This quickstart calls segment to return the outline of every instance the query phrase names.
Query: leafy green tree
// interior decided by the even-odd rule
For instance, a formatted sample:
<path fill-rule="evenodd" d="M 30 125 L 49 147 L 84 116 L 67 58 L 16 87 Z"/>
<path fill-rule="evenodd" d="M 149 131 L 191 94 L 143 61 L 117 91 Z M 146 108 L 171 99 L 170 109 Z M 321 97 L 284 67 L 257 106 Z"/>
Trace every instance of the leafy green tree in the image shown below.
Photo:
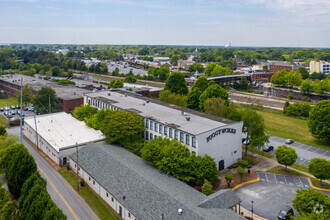
<path fill-rule="evenodd" d="M 163 155 L 162 154 L 162 150 L 165 145 L 171 145 L 172 143 L 170 139 L 160 137 L 156 139 L 158 140 L 152 139 L 154 140 L 145 141 L 143 147 L 140 152 L 141 152 L 141 157 L 147 161 L 154 165 L 159 161 L 160 161 Z"/>
<path fill-rule="evenodd" d="M 246 109 L 243 113 L 242 115 L 243 125 L 243 132 L 246 132 L 247 136 L 246 137 L 246 141 L 249 142 L 250 147 L 255 148 L 259 148 L 263 146 L 267 142 L 269 142 L 269 136 L 265 134 L 265 126 L 264 121 L 262 116 L 258 114 L 255 110 L 250 109 Z M 248 145 L 246 145 L 245 154 L 247 157 L 247 153 Z"/>
<path fill-rule="evenodd" d="M 135 83 L 137 80 L 132 71 L 131 69 L 127 75 L 126 73 L 125 80 L 123 81 L 130 83 Z"/>
<path fill-rule="evenodd" d="M 311 159 L 308 165 L 308 169 L 309 173 L 310 173 L 318 179 L 320 179 L 320 184 L 322 184 L 322 180 L 330 179 L 330 161 L 323 158 L 315 158 Z"/>
<path fill-rule="evenodd" d="M 4 136 L 0 136 L 0 165 L 1 169 L 0 170 L 1 171 L 0 173 L 4 173 L 7 172 L 11 159 L 16 151 L 21 145 L 17 143 L 18 139 L 17 137 L 13 137 L 12 135 L 6 135 Z"/>
<path fill-rule="evenodd" d="M 227 107 L 227 105 L 226 101 L 221 99 L 222 98 L 210 98 L 205 101 L 204 108 L 206 113 L 214 115 L 221 117 L 225 116 L 224 115 L 224 113 Z"/>
<path fill-rule="evenodd" d="M 195 82 L 192 87 L 191 90 L 194 90 L 196 88 L 200 89 L 201 91 L 205 91 L 209 85 L 208 86 L 208 81 L 206 77 L 204 76 L 200 76 Z"/>
<path fill-rule="evenodd" d="M 159 93 L 159 100 L 162 101 L 176 105 L 184 107 L 187 107 L 187 103 L 186 99 L 187 97 L 183 95 L 171 93 L 169 90 L 164 90 Z"/>
<path fill-rule="evenodd" d="M 100 124 L 100 129 L 106 137 L 105 140 L 110 144 L 118 144 L 125 147 L 130 147 L 142 142 L 142 137 L 141 135 L 144 130 L 143 119 L 136 114 L 120 110 L 115 110 L 110 112 Z"/>
<path fill-rule="evenodd" d="M 3 136 L 7 134 L 7 132 L 4 126 L 0 126 L 0 136 Z"/>
<path fill-rule="evenodd" d="M 288 147 L 285 145 L 280 145 L 275 151 L 275 155 L 278 162 L 279 163 L 286 166 L 286 170 L 287 170 L 287 166 L 290 166 L 294 164 L 298 157 L 297 153 L 296 153 L 295 149 L 291 148 L 292 147 Z"/>
<path fill-rule="evenodd" d="M 214 193 L 213 187 L 211 183 L 208 181 L 206 179 L 204 183 L 201 187 L 202 193 L 208 196 L 208 195 L 212 195 L 210 194 Z"/>
<path fill-rule="evenodd" d="M 187 107 L 191 109 L 198 110 L 199 110 L 199 98 L 202 93 L 202 90 L 201 90 L 197 87 L 193 88 L 188 94 L 186 99 L 187 101 Z"/>
<path fill-rule="evenodd" d="M 300 89 L 301 93 L 303 93 L 305 95 L 310 95 L 313 91 L 313 87 L 311 83 L 307 78 L 306 80 L 304 80 L 301 84 Z"/>
<path fill-rule="evenodd" d="M 10 194 L 6 191 L 6 189 L 2 187 L 0 187 L 0 207 L 3 207 L 9 200 L 10 202 L 10 196 L 9 198 Z M 0 211 L 0 215 L 1 217 L 1 213 Z"/>
<path fill-rule="evenodd" d="M 312 136 L 318 139 L 326 141 L 328 143 L 330 143 L 330 100 L 322 100 L 324 101 L 319 101 L 312 109 L 310 112 L 310 116 L 309 119 L 308 124 L 310 131 L 312 134 Z"/>
<path fill-rule="evenodd" d="M 234 178 L 232 174 L 225 174 L 225 179 L 227 183 L 228 188 L 230 188 L 231 183 L 233 179 Z"/>
<path fill-rule="evenodd" d="M 59 208 L 58 209 L 55 205 L 50 208 L 46 210 L 45 209 L 44 219 L 59 220 L 66 220 L 67 218 Z"/>
<path fill-rule="evenodd" d="M 299 67 L 298 71 L 301 75 L 303 80 L 304 79 L 305 80 L 309 78 L 309 74 L 308 70 L 304 67 Z"/>
<path fill-rule="evenodd" d="M 206 100 L 210 98 L 215 98 L 219 97 L 224 100 L 227 101 L 228 99 L 228 95 L 227 91 L 217 84 L 216 84 L 208 87 L 202 94 L 199 98 L 199 106 L 201 111 L 203 111 L 205 110 L 204 105 Z"/>
<path fill-rule="evenodd" d="M 237 121 L 241 121 L 242 117 L 242 115 L 241 110 L 240 112 L 236 106 L 235 108 L 235 104 L 231 104 L 225 109 L 224 113 L 224 117 L 231 120 Z"/>
<path fill-rule="evenodd" d="M 56 76 L 54 77 L 58 76 L 62 76 L 61 75 L 63 71 L 60 67 L 56 66 L 55 66 L 51 68 L 52 76 Z"/>
<path fill-rule="evenodd" d="M 271 78 L 271 83 L 277 85 L 286 85 L 286 82 L 285 75 L 288 74 L 289 70 L 288 69 L 284 69 L 280 71 L 275 73 Z"/>
<path fill-rule="evenodd" d="M 25 181 L 29 178 L 31 174 L 37 170 L 37 167 L 33 158 L 24 146 L 25 145 L 22 145 L 18 148 L 17 148 L 9 163 L 9 167 L 7 172 L 6 175 L 8 186 L 9 191 L 13 194 L 19 197 L 21 193 L 21 189 Z"/>
<path fill-rule="evenodd" d="M 164 90 L 168 90 L 172 93 L 183 95 L 187 95 L 188 93 L 188 89 L 186 81 L 183 74 L 179 72 L 172 72 L 171 76 L 170 74 L 165 84 Z"/>
<path fill-rule="evenodd" d="M 246 77 L 244 75 L 242 78 L 241 76 L 240 85 L 240 89 L 245 90 L 247 90 L 249 85 L 249 83 Z"/>
<path fill-rule="evenodd" d="M 311 109 L 311 105 L 307 103 L 296 103 L 292 104 L 285 104 L 284 109 L 283 107 L 283 112 L 285 115 L 297 117 L 303 117 L 308 118 Z"/>
<path fill-rule="evenodd" d="M 219 65 L 221 65 L 223 67 L 227 67 L 231 69 L 231 70 L 235 70 L 237 67 L 237 62 L 234 60 L 221 60 L 220 62 L 219 60 Z"/>
<path fill-rule="evenodd" d="M 308 189 L 298 189 L 296 192 L 296 196 L 294 200 L 291 202 L 293 202 L 293 206 L 299 213 L 299 214 L 304 216 L 306 213 L 308 217 L 311 213 L 315 218 L 309 218 L 312 219 L 329 219 L 330 215 L 330 197 L 329 197 L 325 194 L 316 190 L 310 188 Z"/>
<path fill-rule="evenodd" d="M 107 63 L 101 63 L 101 73 L 103 74 L 107 74 L 108 72 L 108 67 Z"/>
<path fill-rule="evenodd" d="M 36 181 L 28 191 L 26 195 L 25 196 L 24 200 L 20 200 L 20 205 L 19 203 L 20 211 L 22 219 L 28 219 L 28 217 L 30 214 L 35 212 L 35 210 L 33 210 L 31 204 L 32 206 L 33 201 L 35 201 L 38 196 L 41 192 L 46 190 L 44 185 L 42 183 L 41 185 L 39 181 Z M 42 213 L 39 214 L 42 215 Z"/>
<path fill-rule="evenodd" d="M 113 76 L 118 76 L 119 74 L 119 68 L 117 67 L 113 70 L 112 75 Z"/>
<path fill-rule="evenodd" d="M 93 114 L 93 115 L 89 117 L 85 117 L 85 121 L 86 125 L 93 128 L 97 130 L 100 130 L 101 128 L 101 124 L 104 119 L 109 115 L 111 110 L 109 109 L 100 109 L 102 110 L 98 110 L 96 114 Z"/>
<path fill-rule="evenodd" d="M 202 182 L 207 181 L 211 182 L 215 181 L 218 177 L 219 176 L 219 172 L 217 169 L 216 163 L 214 162 L 214 158 L 211 157 L 207 155 L 204 155 L 203 157 L 192 154 L 191 157 L 192 166 L 191 170 L 191 174 L 195 181 L 196 182 Z"/>
<path fill-rule="evenodd" d="M 55 90 L 49 87 L 42 87 L 32 99 L 32 102 L 36 111 L 39 113 L 44 114 L 49 113 L 58 112 L 59 107 L 58 104 L 59 103 L 56 94 Z"/>
<path fill-rule="evenodd" d="M 242 178 L 245 172 L 245 169 L 241 167 L 239 167 L 235 170 L 237 170 L 237 172 L 240 176 L 240 179 L 242 183 Z"/>
<path fill-rule="evenodd" d="M 27 85 L 23 86 L 22 91 L 23 96 L 22 97 L 22 101 L 26 106 L 26 104 L 31 102 L 32 100 L 33 93 L 33 89 L 31 85 L 29 84 L 25 84 Z M 20 95 L 21 95 L 20 91 L 17 91 L 17 96 L 19 104 L 20 102 Z"/>
<path fill-rule="evenodd" d="M 192 73 L 195 72 L 196 72 L 196 69 L 199 73 L 203 73 L 204 71 L 204 66 L 200 63 L 195 63 L 191 65 L 190 65 L 188 69 L 188 71 Z"/>
<path fill-rule="evenodd" d="M 7 201 L 9 202 L 5 203 L 3 207 L 2 206 L 0 211 L 1 215 L 1 219 L 6 220 L 10 219 L 15 220 L 21 219 L 20 218 L 19 210 L 18 210 L 16 201 Z"/>
<path fill-rule="evenodd" d="M 81 121 L 88 119 L 93 116 L 93 115 L 97 113 L 97 108 L 93 107 L 89 104 L 88 105 L 80 106 L 75 108 L 73 112 L 73 116 L 77 119 Z"/>
<path fill-rule="evenodd" d="M 213 71 L 213 69 L 218 65 L 215 63 L 211 63 L 207 65 L 205 71 L 207 76 L 210 76 L 212 71 Z"/>
<path fill-rule="evenodd" d="M 230 68 L 226 67 L 222 67 L 221 65 L 217 65 L 213 70 L 211 73 L 211 76 L 219 76 L 230 75 L 231 71 Z"/>
<path fill-rule="evenodd" d="M 300 73 L 292 70 L 293 71 L 291 71 L 285 75 L 285 79 L 286 85 L 293 86 L 300 86 L 303 80 L 302 81 L 302 77 Z"/>
<path fill-rule="evenodd" d="M 172 55 L 170 59 L 172 60 L 170 61 L 172 65 L 177 66 L 178 65 L 178 61 L 180 58 L 180 56 L 178 55 L 173 55 L 173 57 Z"/>

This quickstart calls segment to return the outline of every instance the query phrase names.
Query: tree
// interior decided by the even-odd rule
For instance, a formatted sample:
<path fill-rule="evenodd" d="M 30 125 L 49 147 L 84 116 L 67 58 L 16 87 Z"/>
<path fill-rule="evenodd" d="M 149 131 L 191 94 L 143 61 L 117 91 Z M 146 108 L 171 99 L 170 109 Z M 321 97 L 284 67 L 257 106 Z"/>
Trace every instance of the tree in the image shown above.
<path fill-rule="evenodd" d="M 53 66 L 55 67 L 51 68 L 52 76 L 60 76 L 61 75 L 63 70 L 57 66 Z"/>
<path fill-rule="evenodd" d="M 159 100 L 162 101 L 176 105 L 184 107 L 187 107 L 186 96 L 182 95 L 176 94 L 171 93 L 169 90 L 164 90 L 159 93 Z"/>
<path fill-rule="evenodd" d="M 1 215 L 1 219 L 9 219 L 16 220 L 20 219 L 20 217 L 16 201 L 8 201 L 8 202 L 4 204 L 0 211 Z"/>
<path fill-rule="evenodd" d="M 188 89 L 186 81 L 183 74 L 179 72 L 172 72 L 172 73 L 168 78 L 165 84 L 164 90 L 168 90 L 172 93 L 183 95 L 187 95 L 188 93 Z"/>
<path fill-rule="evenodd" d="M 211 76 L 219 76 L 230 75 L 231 71 L 229 67 L 222 67 L 221 65 L 217 65 L 216 68 L 215 66 L 211 73 Z"/>
<path fill-rule="evenodd" d="M 213 71 L 213 69 L 218 65 L 215 63 L 211 63 L 207 65 L 205 71 L 207 76 L 210 76 L 212 71 Z"/>
<path fill-rule="evenodd" d="M 25 105 L 31 102 L 32 101 L 33 91 L 33 87 L 29 84 L 25 84 L 27 85 L 23 86 L 22 91 L 23 96 L 22 97 L 22 103 L 26 104 Z M 21 95 L 20 91 L 17 91 L 17 96 L 19 104 L 20 102 Z"/>
<path fill-rule="evenodd" d="M 214 159 L 207 155 L 201 156 L 197 156 L 193 154 L 191 156 L 192 167 L 191 170 L 191 174 L 195 181 L 196 182 L 202 182 L 207 181 L 211 182 L 215 181 L 218 177 L 219 176 L 219 172 L 217 169 L 216 162 L 215 164 Z"/>
<path fill-rule="evenodd" d="M 108 72 L 108 67 L 107 63 L 101 63 L 101 73 L 103 74 L 107 74 Z"/>
<path fill-rule="evenodd" d="M 298 189 L 296 192 L 296 196 L 294 200 L 292 201 L 293 203 L 293 207 L 298 211 L 300 215 L 304 216 L 306 213 L 308 217 L 311 214 L 318 218 L 309 218 L 312 219 L 329 219 L 330 215 L 330 197 L 323 193 L 315 190 L 311 188 L 307 189 Z"/>
<path fill-rule="evenodd" d="M 237 172 L 240 176 L 241 183 L 242 182 L 242 178 L 245 172 L 245 169 L 241 167 L 239 167 L 237 168 Z"/>
<path fill-rule="evenodd" d="M 249 142 L 250 147 L 254 148 L 258 148 L 264 146 L 265 143 L 269 141 L 269 136 L 265 134 L 265 126 L 264 121 L 262 116 L 258 114 L 255 110 L 250 109 L 246 109 L 243 113 L 242 115 L 243 127 L 243 132 L 246 132 L 247 136 L 246 137 L 246 142 Z M 247 157 L 247 153 L 248 145 L 246 145 L 245 154 Z"/>
<path fill-rule="evenodd" d="M 130 83 L 135 83 L 137 80 L 132 71 L 131 69 L 127 75 L 126 73 L 125 80 L 123 81 Z"/>
<path fill-rule="evenodd" d="M 130 147 L 142 142 L 142 137 L 141 135 L 144 130 L 143 119 L 136 114 L 120 110 L 112 110 L 108 114 L 100 124 L 100 129 L 106 137 L 105 140 L 110 144 L 118 144 L 125 147 Z"/>
<path fill-rule="evenodd" d="M 284 69 L 280 71 L 275 73 L 271 78 L 271 83 L 277 85 L 286 85 L 285 75 L 290 71 L 288 69 Z"/>
<path fill-rule="evenodd" d="M 4 126 L 0 126 L 0 136 L 3 136 L 7 134 L 7 132 Z"/>
<path fill-rule="evenodd" d="M 119 72 L 119 68 L 117 67 L 113 70 L 112 75 L 113 76 L 118 76 Z"/>
<path fill-rule="evenodd" d="M 186 99 L 187 103 L 187 107 L 191 109 L 198 110 L 199 110 L 199 98 L 202 93 L 202 91 L 197 87 L 193 88 L 188 94 Z"/>
<path fill-rule="evenodd" d="M 249 85 L 249 83 L 246 77 L 244 75 L 242 78 L 241 76 L 240 85 L 240 89 L 245 90 L 247 90 Z"/>
<path fill-rule="evenodd" d="M 275 155 L 278 162 L 279 163 L 286 166 L 286 170 L 287 170 L 287 166 L 290 166 L 294 164 L 298 157 L 297 153 L 296 153 L 295 149 L 291 148 L 292 147 L 288 147 L 285 145 L 280 145 L 275 151 Z"/>
<path fill-rule="evenodd" d="M 6 175 L 8 186 L 9 191 L 13 194 L 19 197 L 21 193 L 21 189 L 25 181 L 29 178 L 31 174 L 37 170 L 37 167 L 33 158 L 24 146 L 25 145 L 19 145 L 21 146 L 16 149 L 16 151 L 12 157 L 11 161 L 9 163 L 9 167 L 7 172 Z"/>
<path fill-rule="evenodd" d="M 75 108 L 73 112 L 73 116 L 77 119 L 81 121 L 85 120 L 87 117 L 87 119 L 91 117 L 98 112 L 97 108 L 93 107 L 89 104 L 88 105 L 80 106 Z"/>
<path fill-rule="evenodd" d="M 233 179 L 234 178 L 232 174 L 225 174 L 225 179 L 227 183 L 228 188 L 230 188 L 231 183 Z"/>
<path fill-rule="evenodd" d="M 55 90 L 49 87 L 42 87 L 32 99 L 32 102 L 36 111 L 39 113 L 43 114 L 57 112 L 59 108 L 58 105 L 58 98 L 57 98 Z"/>
<path fill-rule="evenodd" d="M 311 109 L 308 124 L 312 136 L 318 139 L 326 141 L 328 143 L 330 143 L 330 100 L 322 100 L 324 101 L 320 101 Z"/>
<path fill-rule="evenodd" d="M 223 100 L 227 101 L 228 99 L 228 94 L 226 90 L 221 87 L 217 84 L 216 84 L 208 87 L 202 94 L 199 98 L 199 107 L 201 111 L 204 111 L 204 105 L 206 100 L 210 98 L 215 98 L 219 97 Z"/>
<path fill-rule="evenodd" d="M 304 67 L 299 67 L 298 71 L 301 75 L 304 80 L 308 79 L 309 78 L 309 74 L 308 70 Z"/>
<path fill-rule="evenodd" d="M 235 108 L 235 104 L 231 104 L 225 109 L 224 113 L 224 117 L 231 120 L 237 121 L 241 121 L 242 117 L 242 115 L 241 110 L 240 112 L 236 106 Z"/>
<path fill-rule="evenodd" d="M 196 72 L 196 69 L 199 73 L 203 73 L 204 71 L 204 66 L 200 63 L 195 63 L 191 65 L 190 65 L 188 69 L 188 71 L 192 73 L 195 72 Z"/>
<path fill-rule="evenodd" d="M 301 86 L 299 85 L 303 82 L 301 74 L 298 72 L 296 72 L 292 70 L 293 71 L 291 71 L 285 75 L 285 79 L 286 85 L 293 86 Z"/>
<path fill-rule="evenodd" d="M 205 91 L 207 89 L 208 85 L 208 81 L 206 77 L 204 76 L 200 76 L 195 82 L 192 87 L 191 90 L 194 90 L 196 88 L 200 89 L 201 91 Z"/>
<path fill-rule="evenodd" d="M 173 66 L 177 66 L 178 61 L 180 58 L 180 56 L 178 55 L 173 55 L 173 57 L 172 55 L 170 59 L 172 60 L 170 61 Z"/>
<path fill-rule="evenodd" d="M 330 179 L 330 161 L 323 158 L 312 158 L 308 164 L 308 172 L 310 173 L 318 179 L 320 179 L 320 184 L 322 184 L 322 180 Z"/>
<path fill-rule="evenodd" d="M 300 89 L 301 93 L 303 93 L 305 95 L 310 95 L 313 91 L 313 87 L 311 83 L 307 78 L 306 80 L 304 80 L 301 84 Z"/>
<path fill-rule="evenodd" d="M 213 187 L 211 183 L 208 181 L 206 179 L 204 183 L 201 187 L 202 193 L 208 196 L 208 195 L 212 195 L 210 194 L 214 193 Z"/>
<path fill-rule="evenodd" d="M 221 99 L 222 98 L 210 98 L 205 101 L 204 108 L 206 113 L 218 116 L 219 117 L 223 117 L 226 109 L 227 108 L 226 101 Z"/>

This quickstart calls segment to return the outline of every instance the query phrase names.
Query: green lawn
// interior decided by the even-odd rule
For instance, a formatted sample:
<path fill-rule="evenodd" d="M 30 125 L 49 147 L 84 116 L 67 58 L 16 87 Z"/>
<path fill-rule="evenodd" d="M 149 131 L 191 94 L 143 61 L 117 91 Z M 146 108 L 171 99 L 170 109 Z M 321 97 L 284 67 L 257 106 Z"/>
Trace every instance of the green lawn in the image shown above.
<path fill-rule="evenodd" d="M 14 106 L 19 105 L 18 99 L 14 97 L 9 97 L 6 99 L 0 99 L 0 107 L 10 106 L 14 105 L 16 105 Z"/>
<path fill-rule="evenodd" d="M 330 150 L 330 146 L 321 141 L 314 139 L 309 131 L 308 124 L 308 119 L 302 119 L 291 117 L 276 113 L 263 110 L 257 110 L 258 113 L 263 116 L 265 123 L 266 127 L 266 131 L 268 131 L 272 135 L 280 137 L 287 139 L 292 139 L 297 142 L 303 143 L 309 145 L 328 150 Z"/>
<path fill-rule="evenodd" d="M 0 114 L 0 126 L 7 127 L 7 124 L 8 120 L 4 115 Z"/>
<path fill-rule="evenodd" d="M 86 187 L 80 187 L 79 195 L 83 198 L 90 207 L 99 218 L 103 220 L 115 220 L 119 219 L 112 211 L 89 187 L 85 186 Z M 75 190 L 77 186 L 77 178 L 75 174 L 66 170 L 66 168 L 63 168 L 57 171 L 69 182 L 69 183 Z"/>
<path fill-rule="evenodd" d="M 277 174 L 290 175 L 298 176 L 307 177 L 307 176 L 299 172 L 291 170 L 290 169 L 286 170 L 285 167 L 281 166 L 278 167 L 280 167 L 279 170 L 277 166 L 276 166 L 266 171 L 268 172 Z"/>
<path fill-rule="evenodd" d="M 263 151 L 258 150 L 254 148 L 249 147 L 248 150 L 248 151 L 256 154 L 261 155 L 268 158 L 272 158 L 275 156 L 273 155 Z M 242 149 L 244 153 L 245 151 L 245 147 L 243 144 Z"/>
<path fill-rule="evenodd" d="M 309 173 L 308 171 L 308 167 L 303 166 L 295 163 L 296 164 L 291 165 L 290 167 L 300 170 L 304 172 Z"/>
<path fill-rule="evenodd" d="M 321 181 L 315 178 L 310 178 L 311 182 L 312 182 L 313 186 L 320 188 L 326 189 L 330 189 L 330 184 L 326 183 L 323 181 L 321 186 L 320 182 Z"/>

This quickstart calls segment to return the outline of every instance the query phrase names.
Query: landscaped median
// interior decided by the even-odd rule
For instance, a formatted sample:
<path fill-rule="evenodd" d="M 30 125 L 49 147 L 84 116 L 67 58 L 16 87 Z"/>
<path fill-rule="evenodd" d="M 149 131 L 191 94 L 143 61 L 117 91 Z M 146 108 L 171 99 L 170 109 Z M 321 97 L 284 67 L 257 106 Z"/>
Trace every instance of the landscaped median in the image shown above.
<path fill-rule="evenodd" d="M 105 203 L 87 186 L 83 186 L 85 187 L 80 187 L 79 194 L 85 201 L 99 218 L 103 220 L 115 220 L 119 219 Z M 58 171 L 75 190 L 77 186 L 77 176 L 72 172 L 67 170 L 67 168 L 62 168 L 58 170 Z"/>

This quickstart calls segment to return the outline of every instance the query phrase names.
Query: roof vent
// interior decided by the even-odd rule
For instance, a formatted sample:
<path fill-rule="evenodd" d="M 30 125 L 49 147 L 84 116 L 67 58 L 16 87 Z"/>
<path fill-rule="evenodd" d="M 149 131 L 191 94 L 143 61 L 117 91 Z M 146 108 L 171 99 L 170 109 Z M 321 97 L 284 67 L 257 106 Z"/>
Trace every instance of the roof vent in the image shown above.
<path fill-rule="evenodd" d="M 108 96 L 111 96 L 111 93 L 108 93 Z"/>
<path fill-rule="evenodd" d="M 149 103 L 149 100 L 146 100 L 146 103 Z"/>
<path fill-rule="evenodd" d="M 182 215 L 183 211 L 182 209 L 178 209 L 178 214 L 181 215 Z"/>
<path fill-rule="evenodd" d="M 188 121 L 190 121 L 190 117 L 187 116 L 186 119 Z"/>
<path fill-rule="evenodd" d="M 127 197 L 123 196 L 123 200 L 125 200 L 125 198 Z"/>

